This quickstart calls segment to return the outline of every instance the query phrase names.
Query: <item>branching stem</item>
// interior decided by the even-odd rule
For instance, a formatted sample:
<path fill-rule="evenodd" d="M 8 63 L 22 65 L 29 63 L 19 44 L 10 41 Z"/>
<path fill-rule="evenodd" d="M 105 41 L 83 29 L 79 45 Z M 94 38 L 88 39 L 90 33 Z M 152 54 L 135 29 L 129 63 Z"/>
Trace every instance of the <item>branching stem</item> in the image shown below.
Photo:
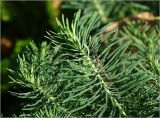
<path fill-rule="evenodd" d="M 96 77 L 97 75 L 97 77 L 100 81 L 101 82 L 104 89 L 110 98 L 112 102 L 112 104 L 118 108 L 122 115 L 123 114 L 125 117 L 126 115 L 126 114 L 121 106 L 116 99 L 114 99 L 111 92 L 109 91 L 107 86 L 100 74 L 99 75 L 98 70 L 95 65 L 92 61 L 90 57 L 88 56 L 84 56 L 84 59 L 87 59 L 88 63 L 90 64 L 92 69 L 93 69 L 95 73 L 97 73 Z"/>
<path fill-rule="evenodd" d="M 106 80 L 109 80 L 109 78 L 107 74 L 106 73 L 105 69 L 102 64 L 101 64 L 98 56 L 96 56 L 96 61 L 99 67 L 103 73 L 106 78 Z"/>

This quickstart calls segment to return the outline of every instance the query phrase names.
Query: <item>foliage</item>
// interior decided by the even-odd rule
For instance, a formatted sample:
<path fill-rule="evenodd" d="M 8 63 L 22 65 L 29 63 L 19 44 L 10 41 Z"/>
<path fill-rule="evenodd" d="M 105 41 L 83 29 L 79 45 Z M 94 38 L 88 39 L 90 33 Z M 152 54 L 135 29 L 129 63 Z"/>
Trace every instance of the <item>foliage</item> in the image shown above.
<path fill-rule="evenodd" d="M 137 116 L 139 116 L 143 115 L 144 116 L 152 116 L 152 117 L 156 114 L 158 117 L 159 109 L 159 97 L 160 93 L 159 90 L 160 86 L 159 82 L 160 78 L 160 63 L 159 65 L 160 60 L 160 56 L 159 45 L 160 47 L 159 38 L 159 26 L 148 26 L 147 24 L 142 27 L 140 27 L 133 23 L 129 23 L 124 29 L 125 30 L 121 32 L 123 39 L 127 40 L 131 40 L 133 41 L 131 47 L 134 47 L 134 50 L 136 50 L 137 56 L 137 60 L 141 60 L 141 67 L 145 69 L 146 75 L 145 74 L 143 80 L 141 80 L 139 87 L 135 88 L 138 90 L 137 94 L 133 95 L 131 99 L 129 99 L 133 106 L 131 108 L 131 112 L 135 114 L 136 112 Z M 139 95 L 141 96 L 136 96 Z"/>
<path fill-rule="evenodd" d="M 47 14 L 46 10 L 48 6 L 44 4 L 45 2 L 38 3 L 34 1 L 26 2 L 28 1 L 1 1 L 0 5 L 2 10 L 2 15 L 1 19 L 2 23 L 2 35 L 1 39 L 5 38 L 9 40 L 8 41 L 10 45 L 8 46 L 7 47 L 7 42 L 5 43 L 4 47 L 2 41 L 1 44 L 1 50 L 2 54 L 1 59 L 1 82 L 2 100 L 5 105 L 7 101 L 8 100 L 3 101 L 4 94 L 7 94 L 7 90 L 11 89 L 13 88 L 9 84 L 10 78 L 8 78 L 8 68 L 14 68 L 17 66 L 15 62 L 17 57 L 17 53 L 22 53 L 24 48 L 28 43 L 30 39 L 36 41 L 34 42 L 39 43 L 42 41 L 43 35 L 38 35 L 45 33 L 45 29 L 44 26 L 47 27 L 48 14 Z M 10 109 L 9 107 L 7 110 Z"/>
<path fill-rule="evenodd" d="M 131 117 L 135 116 L 143 117 L 158 116 L 159 108 L 159 78 L 160 67 L 159 62 L 158 45 L 159 39 L 157 36 L 159 27 L 153 30 L 149 28 L 143 34 L 136 30 L 134 26 L 130 25 L 120 32 L 116 29 L 113 31 L 105 34 L 100 41 L 100 36 L 109 25 L 102 27 L 100 25 L 100 17 L 98 13 L 86 14 L 81 17 L 81 13 L 79 10 L 75 15 L 71 23 L 62 16 L 62 21 L 57 20 L 57 23 L 60 30 L 58 34 L 48 30 L 46 38 L 51 40 L 50 44 L 43 42 L 39 48 L 32 42 L 22 57 L 18 57 L 19 66 L 19 70 L 16 71 L 10 70 L 13 74 L 11 78 L 14 82 L 25 88 L 31 88 L 26 92 L 11 92 L 12 94 L 21 98 L 25 98 L 29 99 L 28 103 L 24 106 L 25 114 L 22 114 L 23 117 L 29 116 L 30 117 L 125 117 L 123 116 Z M 109 41 L 107 45 L 103 42 L 110 39 L 111 35 L 113 39 Z M 129 49 L 133 45 L 135 48 L 135 52 Z M 120 42 L 122 38 L 125 42 Z M 151 31 L 148 36 L 148 31 Z"/>
<path fill-rule="evenodd" d="M 44 1 L 15 1 L 1 0 L 0 4 L 1 10 L 1 32 L 1 63 L 1 85 L 2 111 L 3 117 L 11 117 L 13 113 L 18 114 L 19 114 L 22 101 L 14 96 L 11 96 L 9 92 L 6 91 L 10 91 L 14 88 L 22 90 L 19 88 L 14 84 L 9 84 L 10 78 L 7 76 L 9 75 L 8 68 L 12 68 L 14 71 L 16 67 L 17 68 L 18 64 L 16 62 L 17 55 L 22 53 L 26 46 L 29 44 L 30 40 L 34 40 L 34 41 L 37 45 L 43 41 L 43 37 L 46 31 L 46 29 L 56 29 L 56 27 L 49 22 L 56 22 L 55 18 L 52 18 L 59 14 L 57 14 L 59 9 L 54 10 L 56 9 L 48 8 L 50 7 L 47 3 L 52 0 Z M 6 40 L 2 39 L 7 39 L 7 42 Z"/>
<path fill-rule="evenodd" d="M 144 2 L 130 1 L 119 0 L 117 1 L 113 0 L 109 1 L 105 0 L 82 0 L 80 1 L 65 1 L 62 7 L 65 9 L 79 9 L 83 10 L 83 14 L 93 14 L 94 12 L 98 12 L 98 14 L 100 17 L 101 22 L 104 23 L 118 20 L 123 18 L 127 16 L 132 16 L 136 15 L 141 11 L 150 11 L 151 9 L 150 7 L 144 4 Z M 148 2 L 149 1 L 145 1 L 145 3 L 148 3 Z M 151 4 L 151 2 L 150 0 L 149 4 Z"/>

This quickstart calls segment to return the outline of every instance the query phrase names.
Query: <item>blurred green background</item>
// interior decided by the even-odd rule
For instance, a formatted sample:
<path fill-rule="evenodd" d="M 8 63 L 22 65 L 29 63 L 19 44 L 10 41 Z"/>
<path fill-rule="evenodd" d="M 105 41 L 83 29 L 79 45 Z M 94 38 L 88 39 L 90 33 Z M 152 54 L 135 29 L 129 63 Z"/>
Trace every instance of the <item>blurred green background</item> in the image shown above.
<path fill-rule="evenodd" d="M 10 95 L 11 94 L 7 91 L 12 91 L 13 89 L 17 91 L 21 91 L 21 88 L 13 84 L 8 83 L 12 80 L 8 77 L 9 73 L 7 69 L 10 68 L 14 70 L 16 69 L 18 64 L 17 63 L 16 59 L 18 54 L 21 54 L 30 41 L 34 41 L 37 45 L 40 45 L 42 41 L 46 40 L 49 41 L 43 37 L 46 35 L 46 30 L 51 30 L 56 32 L 58 31 L 55 18 L 60 17 L 62 13 L 67 17 L 69 17 L 69 19 L 72 19 L 73 13 L 79 8 L 75 6 L 73 6 L 66 9 L 65 9 L 61 7 L 65 4 L 66 5 L 70 3 L 70 1 L 53 0 L 49 0 L 47 1 L 1 1 L 1 37 L 1 101 L 2 104 L 1 109 L 1 115 L 5 117 L 12 116 L 12 114 L 14 114 L 18 115 L 21 111 L 22 105 L 25 101 Z M 112 14 L 108 16 L 107 15 L 108 19 L 115 20 L 113 19 L 118 20 L 127 16 L 131 15 L 136 14 L 144 9 L 149 11 L 151 12 L 156 16 L 158 15 L 159 7 L 159 2 L 157 1 L 152 1 L 148 2 L 144 1 L 136 2 L 128 2 L 126 1 L 120 12 L 118 9 L 118 14 Z M 132 7 L 134 5 L 139 5 L 139 4 L 146 7 L 136 9 Z M 115 1 L 114 3 L 109 6 L 116 9 L 117 4 Z"/>

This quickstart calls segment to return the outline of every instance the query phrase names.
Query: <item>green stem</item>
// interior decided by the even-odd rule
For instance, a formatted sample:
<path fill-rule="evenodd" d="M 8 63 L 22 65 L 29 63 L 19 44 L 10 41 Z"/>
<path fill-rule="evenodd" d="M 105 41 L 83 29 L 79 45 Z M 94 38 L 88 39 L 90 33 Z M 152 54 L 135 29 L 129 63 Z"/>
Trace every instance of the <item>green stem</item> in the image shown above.
<path fill-rule="evenodd" d="M 104 11 L 100 5 L 98 1 L 99 0 L 93 0 L 93 3 L 99 14 L 101 18 L 104 23 L 107 22 L 107 18 L 104 12 Z"/>
<path fill-rule="evenodd" d="M 122 115 L 126 116 L 126 114 L 121 106 L 116 99 L 114 99 L 111 92 L 109 91 L 107 86 L 100 74 L 99 75 L 98 70 L 94 64 L 89 56 L 84 56 L 84 60 L 85 58 L 91 66 L 91 68 L 95 71 L 93 72 L 97 73 L 97 76 L 100 81 L 101 82 L 104 89 L 110 98 L 112 102 L 112 105 L 116 106 L 119 110 Z"/>

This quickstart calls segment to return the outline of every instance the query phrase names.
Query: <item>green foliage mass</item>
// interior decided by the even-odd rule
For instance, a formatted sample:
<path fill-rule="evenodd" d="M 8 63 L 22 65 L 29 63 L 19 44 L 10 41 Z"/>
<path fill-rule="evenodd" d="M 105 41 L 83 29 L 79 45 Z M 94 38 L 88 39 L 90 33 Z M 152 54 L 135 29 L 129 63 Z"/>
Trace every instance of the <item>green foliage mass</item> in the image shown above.
<path fill-rule="evenodd" d="M 62 16 L 62 22 L 57 20 L 57 23 L 60 30 L 58 34 L 51 31 L 48 31 L 45 37 L 51 40 L 50 44 L 43 42 L 39 48 L 32 42 L 24 54 L 24 55 L 18 58 L 19 68 L 17 71 L 10 70 L 13 74 L 11 78 L 14 82 L 25 88 L 30 88 L 30 91 L 24 92 L 11 92 L 12 94 L 22 98 L 29 99 L 28 103 L 24 106 L 23 110 L 26 110 L 19 116 L 40 117 L 118 117 L 125 117 L 123 116 L 132 117 L 147 117 L 158 116 L 159 110 L 159 88 L 160 86 L 159 81 L 160 77 L 159 50 L 159 42 L 158 31 L 159 27 L 148 28 L 143 34 L 135 30 L 136 26 L 133 24 L 126 27 L 121 31 L 115 30 L 109 33 L 107 33 L 99 40 L 100 36 L 108 26 L 100 27 L 100 16 L 96 13 L 82 16 L 80 11 L 75 14 L 75 16 L 71 23 Z M 109 41 L 108 44 L 104 44 L 104 41 L 109 40 L 110 35 L 113 39 Z M 130 51 L 130 47 L 134 47 L 134 51 Z"/>
<path fill-rule="evenodd" d="M 127 16 L 132 16 L 136 15 L 141 11 L 151 11 L 151 8 L 153 12 L 153 10 L 151 7 L 155 8 L 153 9 L 157 9 L 158 7 L 158 2 L 154 1 L 155 2 L 149 1 L 144 1 L 146 2 L 140 1 L 133 1 L 115 0 L 86 0 L 76 1 L 70 0 L 72 1 L 64 1 L 64 4 L 61 6 L 65 9 L 74 9 L 78 10 L 79 9 L 83 10 L 83 14 L 94 14 L 92 13 L 97 12 L 100 17 L 101 22 L 103 23 L 120 20 Z M 150 5 L 147 5 L 148 4 Z"/>

